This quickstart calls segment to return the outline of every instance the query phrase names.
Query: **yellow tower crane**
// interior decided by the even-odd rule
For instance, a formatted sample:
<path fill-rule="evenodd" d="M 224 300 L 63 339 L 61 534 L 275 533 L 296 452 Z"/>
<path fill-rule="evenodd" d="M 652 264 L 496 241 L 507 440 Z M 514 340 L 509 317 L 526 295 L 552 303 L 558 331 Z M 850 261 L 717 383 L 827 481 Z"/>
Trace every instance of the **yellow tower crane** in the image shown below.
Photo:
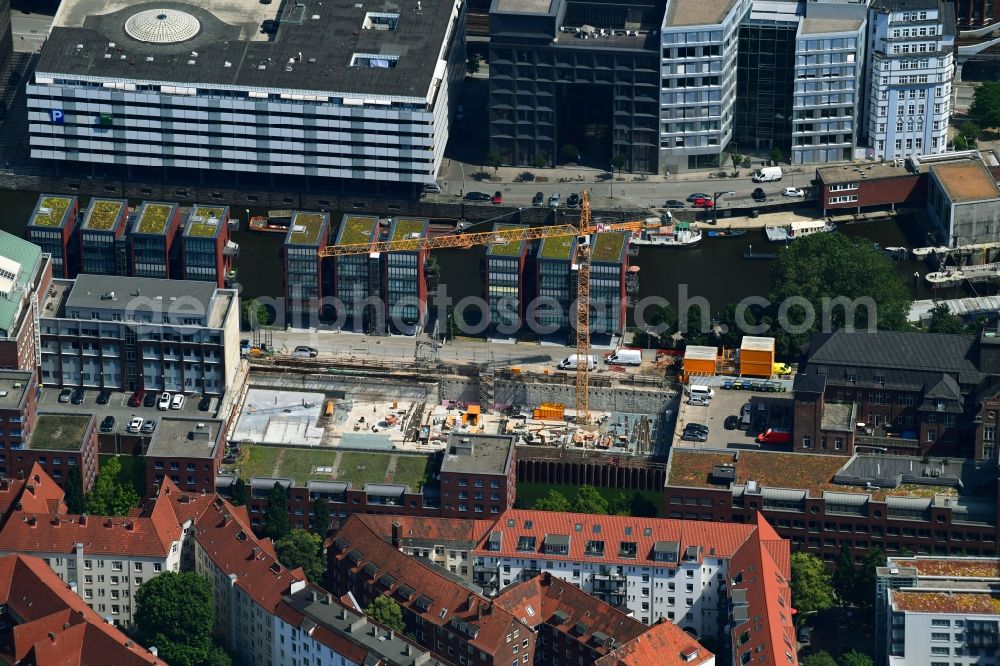
<path fill-rule="evenodd" d="M 577 226 L 565 224 L 537 227 L 510 228 L 491 231 L 438 236 L 431 238 L 412 238 L 351 244 L 329 245 L 319 250 L 319 257 L 331 257 L 388 252 L 432 250 L 446 248 L 467 248 L 492 244 L 543 239 L 553 237 L 576 236 L 586 237 L 602 231 L 636 231 L 642 229 L 645 222 L 641 220 L 618 223 L 592 225 L 589 196 L 586 190 L 582 193 L 580 216 Z M 589 390 L 590 314 L 590 243 L 577 243 L 577 256 L 578 276 L 576 310 L 576 351 L 577 355 L 575 393 L 577 420 L 581 423 L 589 423 Z"/>

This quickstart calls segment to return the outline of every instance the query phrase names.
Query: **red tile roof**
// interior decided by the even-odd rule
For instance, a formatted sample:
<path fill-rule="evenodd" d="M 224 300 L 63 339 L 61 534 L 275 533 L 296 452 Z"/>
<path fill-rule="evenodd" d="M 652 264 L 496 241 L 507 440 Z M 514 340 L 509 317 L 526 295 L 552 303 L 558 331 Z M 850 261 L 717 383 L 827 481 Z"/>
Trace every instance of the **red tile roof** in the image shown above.
<path fill-rule="evenodd" d="M 595 661 L 594 666 L 699 666 L 709 663 L 714 663 L 714 655 L 698 643 L 694 638 L 671 622 L 662 620 L 634 639 Z"/>
<path fill-rule="evenodd" d="M 51 478 L 36 461 L 23 485 L 15 507 L 19 511 L 29 513 L 67 513 L 64 501 L 65 494 L 61 487 Z"/>
<path fill-rule="evenodd" d="M 476 543 L 489 531 L 495 521 L 491 520 L 478 520 L 407 516 L 398 516 L 375 514 L 360 514 L 361 519 L 377 534 L 387 541 L 391 539 L 393 522 L 399 523 L 401 538 L 432 541 L 441 543 L 448 542 Z"/>
<path fill-rule="evenodd" d="M 503 534 L 500 551 L 487 551 L 488 533 L 480 541 L 475 551 L 477 555 L 523 558 L 539 556 L 549 560 L 596 561 L 631 566 L 644 561 L 652 561 L 653 546 L 658 541 L 679 541 L 681 557 L 688 546 L 701 546 L 699 558 L 707 556 L 730 558 L 755 530 L 752 525 L 695 521 L 552 512 L 512 509 L 503 513 L 492 530 Z M 543 543 L 546 535 L 564 535 L 569 537 L 569 551 L 567 555 L 542 554 Z M 619 558 L 619 542 L 633 542 L 637 544 L 637 558 Z M 604 541 L 604 557 L 586 556 L 585 551 L 587 541 Z M 534 554 L 518 550 L 518 539 L 522 537 L 535 537 Z M 676 567 L 679 563 L 657 562 L 657 566 Z"/>
<path fill-rule="evenodd" d="M 274 613 L 281 601 L 283 595 L 290 591 L 293 584 L 304 584 L 305 577 L 300 567 L 291 571 L 278 563 L 269 540 L 257 540 L 251 528 L 230 503 L 220 498 L 214 498 L 195 522 L 195 539 L 214 564 L 227 574 L 236 576 L 236 584 L 259 605 L 270 613 Z"/>
<path fill-rule="evenodd" d="M 434 625 L 444 626 L 457 619 L 479 628 L 476 638 L 466 638 L 469 644 L 494 656 L 505 643 L 505 635 L 516 629 L 528 630 L 527 626 L 513 615 L 484 597 L 451 580 L 418 560 L 402 553 L 387 543 L 366 524 L 358 514 L 351 515 L 337 534 L 331 551 L 337 560 L 348 558 L 349 553 L 355 552 L 362 556 L 355 562 L 350 562 L 352 570 L 364 576 L 363 569 L 368 563 L 377 566 L 376 578 L 388 573 L 396 580 L 383 593 L 393 596 L 402 584 L 415 590 L 409 600 L 403 601 L 396 594 L 395 599 L 400 605 Z M 417 606 L 416 602 L 422 595 L 432 599 L 426 611 Z"/>
<path fill-rule="evenodd" d="M 58 576 L 39 558 L 21 555 L 0 556 L 0 603 L 5 604 L 10 614 L 24 621 L 12 629 L 11 655 L 0 655 L 0 662 L 24 659 L 27 663 L 79 666 L 138 666 L 148 664 L 162 666 L 166 664 L 132 641 L 112 625 L 106 623 L 60 580 Z"/>
<path fill-rule="evenodd" d="M 746 651 L 753 651 L 752 659 L 763 663 L 795 666 L 798 662 L 791 608 L 789 543 L 779 537 L 759 512 L 756 515 L 756 529 L 753 535 L 730 560 L 728 570 L 731 582 L 730 595 L 736 590 L 744 590 L 747 601 L 747 620 L 734 623 L 731 633 L 735 664 Z"/>
<path fill-rule="evenodd" d="M 609 638 L 614 640 L 613 645 L 620 645 L 632 640 L 648 629 L 645 625 L 566 581 L 554 577 L 546 571 L 534 578 L 508 587 L 493 601 L 500 607 L 506 610 L 526 624 L 534 628 L 543 623 L 603 654 L 608 653 L 610 646 L 605 641 Z M 599 641 L 594 639 L 595 634 L 603 634 Z"/>

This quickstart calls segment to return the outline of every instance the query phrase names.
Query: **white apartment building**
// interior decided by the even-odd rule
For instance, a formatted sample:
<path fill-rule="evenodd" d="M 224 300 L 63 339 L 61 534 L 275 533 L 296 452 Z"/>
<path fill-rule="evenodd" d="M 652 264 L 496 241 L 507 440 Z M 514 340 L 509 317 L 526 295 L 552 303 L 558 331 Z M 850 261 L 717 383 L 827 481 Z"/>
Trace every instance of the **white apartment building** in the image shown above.
<path fill-rule="evenodd" d="M 626 606 L 640 622 L 652 624 L 663 618 L 698 636 L 714 635 L 726 621 L 728 563 L 742 544 L 748 543 L 757 531 L 753 525 L 698 523 L 692 521 L 632 518 L 535 511 L 508 510 L 473 551 L 475 582 L 494 594 L 515 583 L 532 579 L 543 571 L 571 583 L 613 606 Z"/>
<path fill-rule="evenodd" d="M 943 0 L 873 0 L 869 12 L 869 51 L 871 63 L 868 78 L 866 132 L 870 156 L 880 160 L 946 152 L 951 111 L 951 85 L 955 71 L 954 52 L 955 30 L 954 5 Z"/>
<path fill-rule="evenodd" d="M 728 0 L 701 2 L 686 0 L 668 0 L 661 32 L 662 51 L 661 72 L 661 112 L 660 153 L 665 170 L 675 173 L 700 168 L 721 166 L 723 154 L 733 136 L 733 109 L 736 97 L 736 60 L 738 45 L 737 34 L 739 23 L 750 10 L 750 0 Z"/>
<path fill-rule="evenodd" d="M 293 4 L 241 0 L 168 3 L 170 7 L 138 6 L 128 0 L 68 0 L 60 5 L 27 92 L 31 157 L 40 159 L 128 167 L 179 168 L 191 173 L 234 172 L 419 184 L 434 182 L 448 141 L 452 88 L 465 77 L 465 3 L 460 0 L 426 0 L 405 5 L 384 0 L 361 4 L 339 0 L 299 0 Z"/>
<path fill-rule="evenodd" d="M 877 572 L 876 607 L 876 654 L 884 655 L 883 664 L 890 666 L 998 666 L 1000 660 L 1000 558 L 944 557 L 892 557 Z"/>
<path fill-rule="evenodd" d="M 859 134 L 858 117 L 865 58 L 866 5 L 855 2 L 804 2 L 804 17 L 799 21 L 795 50 L 793 117 L 791 163 L 802 164 L 848 161 L 854 158 Z"/>

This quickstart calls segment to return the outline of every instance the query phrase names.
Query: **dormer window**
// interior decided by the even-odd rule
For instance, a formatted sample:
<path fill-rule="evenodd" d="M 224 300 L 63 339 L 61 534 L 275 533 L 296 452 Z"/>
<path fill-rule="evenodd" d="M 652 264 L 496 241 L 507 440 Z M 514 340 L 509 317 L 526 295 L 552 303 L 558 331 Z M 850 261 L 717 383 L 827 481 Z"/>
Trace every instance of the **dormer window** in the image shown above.
<path fill-rule="evenodd" d="M 586 542 L 585 549 L 585 556 L 599 557 L 603 557 L 605 552 L 605 542 L 600 540 L 591 540 Z"/>
<path fill-rule="evenodd" d="M 536 538 L 533 536 L 522 536 L 518 538 L 517 549 L 519 551 L 534 551 L 536 547 Z"/>
<path fill-rule="evenodd" d="M 546 535 L 543 544 L 544 553 L 558 555 L 568 555 L 569 535 Z"/>
<path fill-rule="evenodd" d="M 630 541 L 621 541 L 619 549 L 619 557 L 623 558 L 634 559 L 637 557 L 637 543 Z"/>

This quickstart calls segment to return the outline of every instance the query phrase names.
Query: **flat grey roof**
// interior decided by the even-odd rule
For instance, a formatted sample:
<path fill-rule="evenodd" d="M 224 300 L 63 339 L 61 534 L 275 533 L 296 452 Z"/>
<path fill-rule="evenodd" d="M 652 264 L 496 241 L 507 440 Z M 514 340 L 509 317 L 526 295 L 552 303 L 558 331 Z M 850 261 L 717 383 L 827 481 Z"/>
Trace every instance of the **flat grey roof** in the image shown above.
<path fill-rule="evenodd" d="M 850 18 L 845 19 L 825 18 L 806 18 L 802 21 L 801 34 L 817 34 L 843 32 L 855 32 L 860 28 L 865 20 Z"/>
<path fill-rule="evenodd" d="M 185 419 L 168 417 L 160 419 L 149 446 L 146 455 L 151 456 L 197 458 L 213 458 L 216 441 L 222 425 L 222 421 L 207 419 Z"/>
<path fill-rule="evenodd" d="M 381 0 L 357 3 L 352 0 L 300 0 L 262 5 L 259 0 L 202 0 L 196 3 L 172 1 L 134 4 L 124 0 L 65 0 L 40 56 L 37 71 L 41 75 L 60 73 L 113 78 L 128 81 L 174 82 L 193 85 L 223 84 L 244 87 L 382 95 L 424 99 L 430 90 L 441 46 L 455 12 L 456 0 L 425 0 L 409 3 Z M 155 44 L 134 40 L 125 30 L 126 21 L 136 13 L 151 9 L 166 9 L 184 12 L 198 20 L 198 33 L 182 42 Z M 354 53 L 399 57 L 394 68 L 350 66 Z M 364 29 L 367 13 L 390 13 L 400 15 L 394 30 Z M 264 35 L 259 28 L 263 20 L 277 20 L 281 23 L 274 35 Z M 223 100 L 213 100 L 222 108 L 228 108 Z"/>
<path fill-rule="evenodd" d="M 442 472 L 503 475 L 507 470 L 507 464 L 514 446 L 513 436 L 495 435 L 475 435 L 463 433 L 453 433 L 449 439 L 448 445 L 441 468 Z"/>
<path fill-rule="evenodd" d="M 704 25 L 713 25 L 721 23 L 737 3 L 738 0 L 669 0 L 664 20 L 664 27 L 674 27 Z"/>
<path fill-rule="evenodd" d="M 76 279 L 65 302 L 66 308 L 78 308 L 127 309 L 131 306 L 138 308 L 142 303 L 148 308 L 148 299 L 158 302 L 162 298 L 164 308 L 170 308 L 171 299 L 184 299 L 184 307 L 190 308 L 192 299 L 202 306 L 202 311 L 206 317 L 217 287 L 214 283 L 203 281 L 192 281 L 81 274 Z M 101 296 L 114 293 L 114 299 Z"/>
<path fill-rule="evenodd" d="M 0 373 L 0 409 L 16 409 L 20 404 L 28 388 L 32 375 L 31 371 L 3 370 Z"/>
<path fill-rule="evenodd" d="M 496 9 L 502 12 L 517 13 L 546 14 L 549 13 L 554 0 L 497 0 L 496 5 Z"/>

